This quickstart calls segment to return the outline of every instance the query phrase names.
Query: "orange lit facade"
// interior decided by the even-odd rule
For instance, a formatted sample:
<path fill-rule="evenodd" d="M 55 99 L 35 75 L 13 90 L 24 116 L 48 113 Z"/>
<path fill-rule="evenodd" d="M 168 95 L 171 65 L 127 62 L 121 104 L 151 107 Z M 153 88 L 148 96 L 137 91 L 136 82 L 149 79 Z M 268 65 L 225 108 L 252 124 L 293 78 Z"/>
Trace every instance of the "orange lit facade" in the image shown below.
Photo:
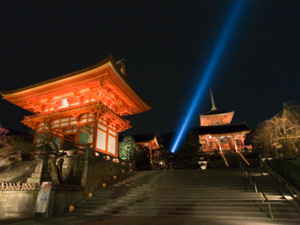
<path fill-rule="evenodd" d="M 123 117 L 150 110 L 150 106 L 140 97 L 129 83 L 126 76 L 125 66 L 123 61 L 115 62 L 112 56 L 94 66 L 27 87 L 12 91 L 1 92 L 4 99 L 22 108 L 34 113 L 34 115 L 24 117 L 23 123 L 36 131 L 35 141 L 38 145 L 42 136 L 51 135 L 55 136 L 56 141 L 62 148 L 64 141 L 70 141 L 80 146 L 88 145 L 100 152 L 116 157 L 118 156 L 118 133 L 130 128 L 130 122 Z"/>
<path fill-rule="evenodd" d="M 252 145 L 246 145 L 245 142 L 246 135 L 250 132 L 250 130 L 245 122 L 232 124 L 231 122 L 234 115 L 234 111 L 224 111 L 218 110 L 215 106 L 214 100 L 211 92 L 212 109 L 208 112 L 204 114 L 200 114 L 200 127 L 198 128 L 199 140 L 204 152 L 215 151 L 232 150 L 236 152 L 246 148 L 248 149 L 252 149 Z"/>
<path fill-rule="evenodd" d="M 149 149 L 149 155 L 150 161 L 152 161 L 155 155 L 155 150 L 158 150 L 160 147 L 158 140 L 158 139 L 155 133 L 149 133 L 151 134 L 134 135 L 133 137 L 135 141 L 143 147 L 145 147 Z"/>

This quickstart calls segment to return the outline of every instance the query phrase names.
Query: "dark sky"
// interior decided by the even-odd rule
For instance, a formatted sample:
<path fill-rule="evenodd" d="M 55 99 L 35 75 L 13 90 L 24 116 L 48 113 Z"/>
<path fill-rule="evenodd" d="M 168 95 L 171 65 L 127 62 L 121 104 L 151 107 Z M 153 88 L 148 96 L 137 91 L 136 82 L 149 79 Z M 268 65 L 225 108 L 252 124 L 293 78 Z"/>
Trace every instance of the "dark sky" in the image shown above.
<path fill-rule="evenodd" d="M 0 91 L 12 90 L 33 84 L 93 65 L 111 55 L 117 60 L 125 58 L 128 79 L 142 97 L 154 107 L 148 112 L 127 117 L 131 122 L 133 128 L 124 134 L 138 134 L 152 132 L 163 133 L 176 130 L 190 101 L 197 82 L 201 77 L 233 1 L 217 0 L 198 0 L 184 1 L 172 0 L 100 1 L 61 1 L 1 0 L 0 8 Z M 292 101 L 299 102 L 300 98 L 300 2 L 285 0 L 250 0 L 245 9 L 207 88 L 198 108 L 199 113 L 207 112 L 211 108 L 208 88 L 212 88 L 217 108 L 221 110 L 235 110 L 234 122 L 246 121 L 252 129 L 260 122 L 271 117 L 281 110 L 283 102 Z M 29 113 L 1 99 L 0 104 L 0 122 L 5 127 L 24 131 L 25 127 L 19 121 Z M 197 113 L 191 126 L 199 125 L 199 119 Z"/>

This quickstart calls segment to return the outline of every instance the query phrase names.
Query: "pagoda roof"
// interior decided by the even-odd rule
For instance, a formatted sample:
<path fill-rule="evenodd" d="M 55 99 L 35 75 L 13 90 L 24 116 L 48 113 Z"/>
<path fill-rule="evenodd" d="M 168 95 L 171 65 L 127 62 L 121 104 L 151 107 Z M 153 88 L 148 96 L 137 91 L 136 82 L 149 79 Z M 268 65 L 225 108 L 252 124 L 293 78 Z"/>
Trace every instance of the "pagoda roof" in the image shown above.
<path fill-rule="evenodd" d="M 124 60 L 117 61 L 116 63 L 111 55 L 102 61 L 92 66 L 70 73 L 57 77 L 35 84 L 25 87 L 10 91 L 0 91 L 0 93 L 4 99 L 14 104 L 31 112 L 35 112 L 35 110 L 32 106 L 34 101 L 36 105 L 44 103 L 45 99 L 52 100 L 54 96 L 58 95 L 62 96 L 68 93 L 72 93 L 73 96 L 79 95 L 84 90 L 90 89 L 90 93 L 95 88 L 103 90 L 103 87 L 107 88 L 105 93 L 110 93 L 109 99 L 104 99 L 104 104 L 110 105 L 112 101 L 116 104 L 120 104 L 122 108 L 125 102 L 127 111 L 120 111 L 121 116 L 125 116 L 150 110 L 150 106 L 137 92 L 132 86 L 127 79 L 124 62 Z"/>
<path fill-rule="evenodd" d="M 241 122 L 243 123 L 230 124 L 214 126 L 202 126 L 198 127 L 198 133 L 199 135 L 216 134 L 224 134 L 242 132 L 250 132 L 251 129 L 247 126 L 246 122 Z"/>
<path fill-rule="evenodd" d="M 235 111 L 226 111 L 215 109 L 217 110 L 211 110 L 203 114 L 199 114 L 202 115 L 211 115 L 224 114 L 233 112 Z"/>

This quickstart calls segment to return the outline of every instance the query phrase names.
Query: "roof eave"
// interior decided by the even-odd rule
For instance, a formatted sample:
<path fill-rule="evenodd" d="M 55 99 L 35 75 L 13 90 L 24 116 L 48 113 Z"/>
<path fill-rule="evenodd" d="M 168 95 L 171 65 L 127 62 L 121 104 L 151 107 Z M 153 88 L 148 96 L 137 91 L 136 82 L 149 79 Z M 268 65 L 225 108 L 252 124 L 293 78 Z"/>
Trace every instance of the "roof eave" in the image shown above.
<path fill-rule="evenodd" d="M 93 65 L 76 71 L 62 75 L 62 76 L 57 77 L 31 85 L 21 88 L 9 91 L 0 91 L 0 92 L 3 97 L 9 95 L 17 94 L 17 93 L 25 91 L 30 91 L 28 90 L 33 89 L 43 85 L 50 84 L 67 78 L 78 75 L 80 74 L 96 68 L 106 64 L 107 63 L 111 61 L 114 61 L 112 55 L 110 55 L 110 56 L 98 63 Z M 116 65 L 115 63 L 114 65 Z"/>

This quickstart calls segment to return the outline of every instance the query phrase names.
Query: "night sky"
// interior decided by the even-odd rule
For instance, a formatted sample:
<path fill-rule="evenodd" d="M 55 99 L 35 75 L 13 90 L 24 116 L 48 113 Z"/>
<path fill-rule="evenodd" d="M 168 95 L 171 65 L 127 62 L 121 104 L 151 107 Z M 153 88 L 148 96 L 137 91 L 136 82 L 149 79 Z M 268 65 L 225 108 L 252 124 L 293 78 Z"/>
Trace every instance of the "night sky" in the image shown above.
<path fill-rule="evenodd" d="M 149 112 L 127 117 L 133 127 L 124 134 L 140 134 L 154 132 L 160 134 L 176 130 L 186 111 L 198 81 L 202 75 L 229 11 L 234 1 L 216 0 L 167 1 L 163 0 L 110 1 L 59 1 L 1 0 L 0 8 L 0 90 L 4 91 L 17 89 L 84 68 L 95 64 L 112 55 L 116 61 L 124 58 L 129 81 L 142 97 L 153 107 Z M 250 0 L 245 9 L 207 88 L 198 108 L 198 113 L 205 113 L 211 109 L 209 88 L 212 88 L 217 108 L 221 110 L 235 110 L 234 122 L 246 122 L 252 129 L 260 122 L 273 116 L 282 109 L 283 102 L 293 101 L 300 103 L 300 1 L 278 0 Z M 1 99 L 0 104 L 0 122 L 4 127 L 22 131 L 27 129 L 19 122 L 29 113 Z M 199 126 L 199 117 L 197 113 L 191 126 Z"/>

